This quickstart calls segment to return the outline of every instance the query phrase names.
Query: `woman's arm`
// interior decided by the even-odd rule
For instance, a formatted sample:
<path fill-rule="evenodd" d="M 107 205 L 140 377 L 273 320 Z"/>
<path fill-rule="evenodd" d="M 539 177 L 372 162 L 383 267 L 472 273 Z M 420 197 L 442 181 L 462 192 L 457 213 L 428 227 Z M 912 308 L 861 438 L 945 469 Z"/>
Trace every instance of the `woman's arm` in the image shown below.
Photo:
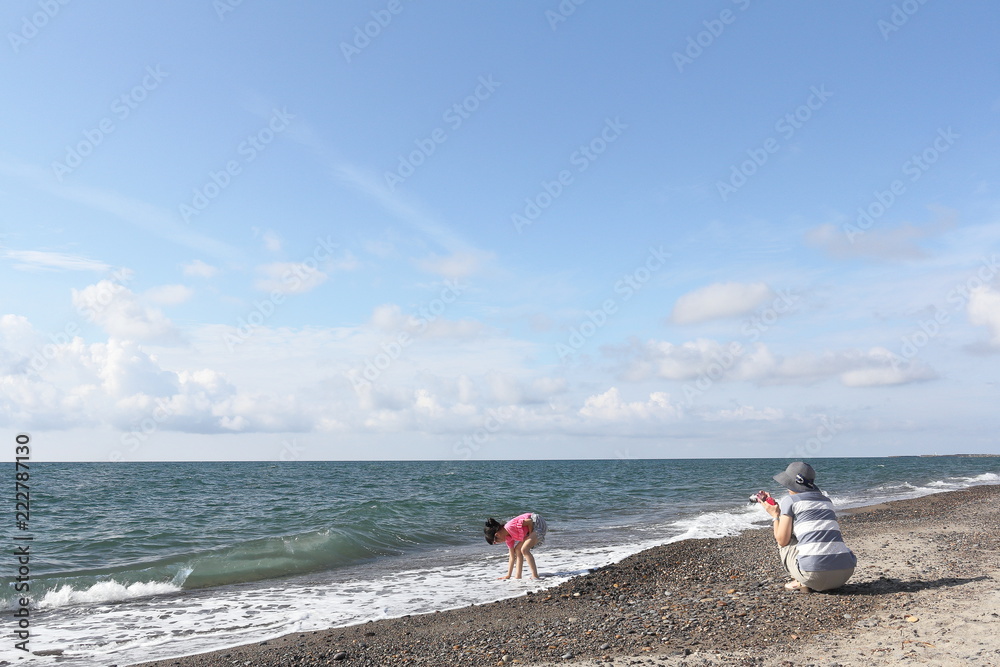
<path fill-rule="evenodd" d="M 779 547 L 787 546 L 790 543 L 792 534 L 793 518 L 789 515 L 781 515 L 779 505 L 772 505 L 768 503 L 760 504 L 773 519 L 773 535 Z"/>
<path fill-rule="evenodd" d="M 791 541 L 793 522 L 792 516 L 787 515 L 780 515 L 778 519 L 773 522 L 773 529 L 774 537 L 779 547 L 787 546 Z"/>

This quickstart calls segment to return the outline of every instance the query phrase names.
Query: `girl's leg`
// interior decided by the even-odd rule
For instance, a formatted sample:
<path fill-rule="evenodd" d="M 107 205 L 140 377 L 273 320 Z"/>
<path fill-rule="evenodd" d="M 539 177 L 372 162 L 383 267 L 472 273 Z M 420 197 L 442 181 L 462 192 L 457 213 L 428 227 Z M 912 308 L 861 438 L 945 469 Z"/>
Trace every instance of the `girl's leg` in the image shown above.
<path fill-rule="evenodd" d="M 519 546 L 518 549 L 519 553 L 523 555 L 523 558 L 527 560 L 533 578 L 538 579 L 539 577 L 537 570 L 535 561 L 531 553 L 531 549 L 538 543 L 538 538 L 533 530 Z"/>
<path fill-rule="evenodd" d="M 519 544 L 514 551 L 516 555 L 516 573 L 515 578 L 521 580 L 524 561 L 524 556 L 520 548 Z"/>

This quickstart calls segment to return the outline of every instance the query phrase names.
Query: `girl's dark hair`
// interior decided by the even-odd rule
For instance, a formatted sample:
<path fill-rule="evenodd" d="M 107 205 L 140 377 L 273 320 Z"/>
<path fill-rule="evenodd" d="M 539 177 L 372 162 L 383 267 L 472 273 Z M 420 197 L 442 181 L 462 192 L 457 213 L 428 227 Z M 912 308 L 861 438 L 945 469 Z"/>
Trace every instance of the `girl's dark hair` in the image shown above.
<path fill-rule="evenodd" d="M 504 526 L 495 519 L 491 517 L 485 522 L 484 529 L 485 538 L 488 544 L 492 545 L 495 541 L 496 533 Z"/>

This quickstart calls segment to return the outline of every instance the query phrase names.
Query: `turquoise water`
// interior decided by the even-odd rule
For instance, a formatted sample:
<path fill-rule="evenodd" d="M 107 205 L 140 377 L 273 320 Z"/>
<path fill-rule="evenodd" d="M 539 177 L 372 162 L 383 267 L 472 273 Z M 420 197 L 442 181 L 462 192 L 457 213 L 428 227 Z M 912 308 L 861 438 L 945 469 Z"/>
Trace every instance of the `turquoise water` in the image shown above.
<path fill-rule="evenodd" d="M 175 655 L 293 631 L 464 605 L 523 593 L 528 587 L 548 586 L 651 545 L 688 537 L 725 535 L 750 528 L 765 517 L 758 508 L 746 506 L 747 495 L 761 488 L 779 492 L 771 479 L 788 461 L 761 459 L 693 460 L 620 460 L 601 461 L 459 462 L 383 462 L 32 464 L 32 595 L 41 632 L 32 649 L 63 648 L 63 664 L 114 655 L 118 661 Z M 899 458 L 813 460 L 819 483 L 841 508 L 1000 481 L 1000 458 L 903 457 Z M 538 511 L 547 517 L 551 533 L 536 558 L 545 577 L 541 582 L 495 582 L 506 561 L 505 550 L 485 544 L 480 526 L 489 515 L 504 520 L 525 511 Z M 7 607 L 15 598 L 7 576 Z"/>

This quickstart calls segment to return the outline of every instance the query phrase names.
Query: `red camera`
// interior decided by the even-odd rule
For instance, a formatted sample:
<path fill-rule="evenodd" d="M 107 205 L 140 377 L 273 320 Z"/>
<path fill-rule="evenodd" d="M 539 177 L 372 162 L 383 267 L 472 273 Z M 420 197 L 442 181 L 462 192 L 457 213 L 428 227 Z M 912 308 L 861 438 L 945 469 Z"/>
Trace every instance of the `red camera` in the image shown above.
<path fill-rule="evenodd" d="M 753 502 L 762 503 L 767 502 L 768 504 L 775 505 L 777 504 L 775 500 L 764 490 L 758 492 L 750 497 L 750 503 L 755 503 Z"/>

